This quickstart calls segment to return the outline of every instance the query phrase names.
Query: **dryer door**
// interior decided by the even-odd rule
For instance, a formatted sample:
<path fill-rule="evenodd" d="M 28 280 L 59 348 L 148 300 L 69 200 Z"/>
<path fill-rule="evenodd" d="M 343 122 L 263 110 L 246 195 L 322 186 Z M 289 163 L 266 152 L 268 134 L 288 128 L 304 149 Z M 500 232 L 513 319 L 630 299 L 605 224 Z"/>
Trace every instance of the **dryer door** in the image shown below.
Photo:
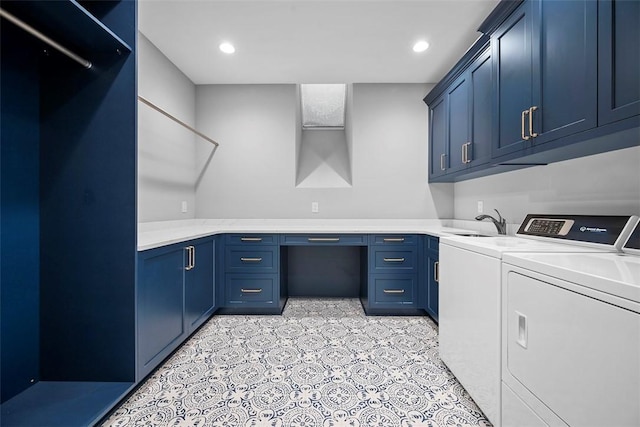
<path fill-rule="evenodd" d="M 565 289 L 565 282 L 549 278 L 548 283 L 510 270 L 507 274 L 506 307 L 506 365 L 509 372 L 539 399 L 569 425 L 584 426 L 640 426 L 640 317 L 638 313 Z"/>

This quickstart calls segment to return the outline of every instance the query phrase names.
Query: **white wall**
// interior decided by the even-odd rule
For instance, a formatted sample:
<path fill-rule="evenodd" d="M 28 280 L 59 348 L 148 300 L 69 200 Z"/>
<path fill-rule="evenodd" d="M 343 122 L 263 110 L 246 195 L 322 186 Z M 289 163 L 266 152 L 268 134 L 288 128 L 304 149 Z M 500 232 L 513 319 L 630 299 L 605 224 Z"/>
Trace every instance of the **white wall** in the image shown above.
<path fill-rule="evenodd" d="M 195 146 L 203 142 L 196 142 L 195 135 L 144 104 L 138 102 L 138 222 L 195 218 L 195 193 L 196 167 Z M 138 94 L 188 124 L 193 126 L 195 122 L 195 85 L 143 35 L 139 32 L 137 53 L 138 57 Z M 187 201 L 188 213 L 181 213 L 181 201 Z"/>
<path fill-rule="evenodd" d="M 450 218 L 453 214 L 452 184 L 427 186 L 427 108 L 421 100 L 431 86 L 420 84 L 355 84 L 353 88 L 352 110 L 350 115 L 353 187 L 322 189 L 296 188 L 296 146 L 298 127 L 296 110 L 298 102 L 295 85 L 214 85 L 198 86 L 196 92 L 196 123 L 198 128 L 221 144 L 197 186 L 197 218 Z M 311 214 L 311 201 L 319 201 L 320 213 Z M 198 155 L 200 159 L 210 154 L 199 145 Z"/>
<path fill-rule="evenodd" d="M 640 146 L 541 166 L 455 183 L 455 219 L 473 219 L 477 214 L 477 201 L 481 199 L 484 203 L 484 212 L 491 214 L 496 207 L 510 223 L 520 223 L 527 213 L 621 215 L 640 214 Z"/>
<path fill-rule="evenodd" d="M 198 203 L 196 212 L 197 218 L 288 218 L 287 213 L 295 211 L 295 199 L 296 89 L 296 85 L 203 85 L 197 87 L 196 106 L 196 122 L 199 130 L 221 143 L 195 190 Z M 198 158 L 208 157 L 208 149 L 198 146 Z"/>

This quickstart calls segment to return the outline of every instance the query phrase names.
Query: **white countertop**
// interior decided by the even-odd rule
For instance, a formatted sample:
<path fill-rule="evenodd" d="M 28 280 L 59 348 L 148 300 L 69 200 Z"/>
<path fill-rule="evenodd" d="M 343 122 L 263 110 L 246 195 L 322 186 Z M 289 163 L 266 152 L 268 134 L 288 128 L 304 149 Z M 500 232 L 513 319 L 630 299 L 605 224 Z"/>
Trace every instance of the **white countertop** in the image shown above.
<path fill-rule="evenodd" d="M 302 233 L 325 234 L 329 233 L 354 234 L 397 233 L 426 234 L 438 237 L 446 236 L 452 233 L 473 233 L 477 231 L 469 228 L 453 228 L 451 220 L 384 219 L 320 219 L 316 220 L 306 219 L 193 219 L 188 220 L 151 222 L 138 224 L 138 251 L 146 250 L 207 236 L 223 233 Z"/>

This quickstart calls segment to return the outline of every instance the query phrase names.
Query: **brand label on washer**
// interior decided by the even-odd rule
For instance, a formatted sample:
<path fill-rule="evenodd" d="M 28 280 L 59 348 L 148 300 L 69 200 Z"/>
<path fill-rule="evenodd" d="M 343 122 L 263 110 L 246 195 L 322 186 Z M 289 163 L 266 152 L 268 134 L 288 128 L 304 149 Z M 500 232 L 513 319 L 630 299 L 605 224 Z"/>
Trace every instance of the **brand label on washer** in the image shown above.
<path fill-rule="evenodd" d="M 589 232 L 602 233 L 606 233 L 608 229 L 604 228 L 594 227 L 589 227 L 583 226 L 579 228 L 581 232 Z"/>

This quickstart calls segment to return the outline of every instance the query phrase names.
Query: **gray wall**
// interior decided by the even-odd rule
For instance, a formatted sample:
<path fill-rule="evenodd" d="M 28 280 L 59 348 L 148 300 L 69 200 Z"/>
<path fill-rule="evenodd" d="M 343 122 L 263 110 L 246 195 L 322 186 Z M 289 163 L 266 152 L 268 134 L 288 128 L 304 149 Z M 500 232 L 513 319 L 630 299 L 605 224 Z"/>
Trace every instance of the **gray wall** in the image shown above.
<path fill-rule="evenodd" d="M 196 90 L 196 124 L 199 129 L 220 142 L 220 146 L 198 184 L 196 192 L 198 218 L 448 218 L 453 216 L 452 184 L 431 186 L 427 185 L 427 110 L 421 99 L 432 86 L 421 84 L 354 84 L 352 96 L 352 110 L 349 115 L 352 174 L 352 187 L 323 189 L 296 188 L 296 145 L 300 139 L 296 112 L 299 104 L 295 85 L 199 85 Z M 319 202 L 319 214 L 311 214 L 311 201 Z M 200 145 L 198 149 L 198 160 L 209 155 Z"/>
<path fill-rule="evenodd" d="M 146 105 L 138 102 L 138 222 L 195 218 L 195 214 L 196 148 L 196 144 L 203 144 L 193 134 Z M 195 122 L 195 85 L 158 50 L 145 36 L 139 33 L 137 54 L 138 58 L 138 93 L 145 98 L 184 122 L 193 126 Z M 181 201 L 187 201 L 188 213 L 181 213 Z"/>
<path fill-rule="evenodd" d="M 477 200 L 483 200 L 485 213 L 492 213 L 496 207 L 510 223 L 519 223 L 529 213 L 619 215 L 640 214 L 640 146 L 626 149 L 500 174 L 457 183 L 454 186 L 456 219 L 473 219 L 477 214 Z"/>

